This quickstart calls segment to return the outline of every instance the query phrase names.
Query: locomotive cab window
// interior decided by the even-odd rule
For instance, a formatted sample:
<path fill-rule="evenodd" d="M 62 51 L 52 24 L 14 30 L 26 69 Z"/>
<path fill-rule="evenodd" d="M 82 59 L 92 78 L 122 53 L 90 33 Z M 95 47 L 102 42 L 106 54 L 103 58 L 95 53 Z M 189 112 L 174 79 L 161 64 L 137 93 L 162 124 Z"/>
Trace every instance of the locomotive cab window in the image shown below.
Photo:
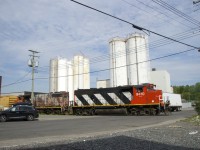
<path fill-rule="evenodd" d="M 143 92 L 143 88 L 137 88 L 137 91 L 138 93 Z"/>
<path fill-rule="evenodd" d="M 155 89 L 156 86 L 154 85 L 149 85 L 147 88 L 148 91 L 156 90 Z"/>

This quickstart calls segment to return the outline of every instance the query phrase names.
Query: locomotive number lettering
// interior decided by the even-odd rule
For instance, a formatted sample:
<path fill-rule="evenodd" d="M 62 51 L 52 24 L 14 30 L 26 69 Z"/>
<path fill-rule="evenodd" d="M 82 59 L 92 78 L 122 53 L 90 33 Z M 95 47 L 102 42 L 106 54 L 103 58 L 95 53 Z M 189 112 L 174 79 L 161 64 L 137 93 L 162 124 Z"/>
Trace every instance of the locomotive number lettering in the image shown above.
<path fill-rule="evenodd" d="M 136 96 L 144 96 L 146 94 L 143 92 L 138 92 L 140 93 L 136 93 Z"/>

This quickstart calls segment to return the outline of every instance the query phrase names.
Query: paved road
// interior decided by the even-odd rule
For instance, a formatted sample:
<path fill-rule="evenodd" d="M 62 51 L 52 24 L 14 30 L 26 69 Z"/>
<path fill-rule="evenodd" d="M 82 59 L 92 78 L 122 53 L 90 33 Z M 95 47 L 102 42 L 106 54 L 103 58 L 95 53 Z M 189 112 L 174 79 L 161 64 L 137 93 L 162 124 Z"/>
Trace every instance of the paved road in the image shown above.
<path fill-rule="evenodd" d="M 19 145 L 19 143 L 26 144 L 30 142 L 38 142 L 47 141 L 53 137 L 56 139 L 64 137 L 66 140 L 66 137 L 70 138 L 71 137 L 77 137 L 87 135 L 91 135 L 97 133 L 104 133 L 114 131 L 126 130 L 136 128 L 158 124 L 160 124 L 171 121 L 180 119 L 194 115 L 196 113 L 192 110 L 186 110 L 179 112 L 175 112 L 170 116 L 41 116 L 39 120 L 30 122 L 26 121 L 13 121 L 2 123 L 0 123 L 0 147 L 15 145 Z"/>

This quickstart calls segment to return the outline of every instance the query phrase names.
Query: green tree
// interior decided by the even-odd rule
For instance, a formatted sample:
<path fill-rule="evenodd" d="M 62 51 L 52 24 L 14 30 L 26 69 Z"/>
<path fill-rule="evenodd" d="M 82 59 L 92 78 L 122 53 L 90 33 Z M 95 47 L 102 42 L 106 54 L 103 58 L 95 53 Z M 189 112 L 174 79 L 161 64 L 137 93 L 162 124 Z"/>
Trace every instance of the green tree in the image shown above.
<path fill-rule="evenodd" d="M 199 82 L 194 85 L 188 86 L 190 85 L 182 86 L 176 86 L 172 87 L 174 88 L 174 93 L 181 94 L 182 99 L 185 99 L 189 101 L 190 100 L 200 101 L 200 82 Z"/>

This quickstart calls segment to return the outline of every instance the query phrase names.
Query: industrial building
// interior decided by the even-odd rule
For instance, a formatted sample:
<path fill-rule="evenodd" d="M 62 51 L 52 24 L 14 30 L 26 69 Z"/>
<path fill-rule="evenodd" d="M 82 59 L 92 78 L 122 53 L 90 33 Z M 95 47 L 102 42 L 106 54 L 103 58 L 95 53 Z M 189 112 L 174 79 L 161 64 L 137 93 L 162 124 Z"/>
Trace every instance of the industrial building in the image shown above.
<path fill-rule="evenodd" d="M 106 88 L 110 87 L 110 79 L 107 79 L 103 80 L 97 80 L 97 84 L 96 82 L 97 86 L 95 87 L 100 88 Z"/>
<path fill-rule="evenodd" d="M 160 70 L 152 69 L 151 73 L 150 71 L 151 83 L 155 84 L 157 89 L 161 89 L 164 92 L 169 93 L 173 93 L 173 88 L 171 86 L 170 74 L 165 70 Z"/>
<path fill-rule="evenodd" d="M 73 101 L 74 97 L 74 90 L 81 89 L 86 89 L 90 88 L 90 78 L 89 69 L 90 71 L 89 64 L 89 59 L 83 56 L 79 55 L 75 56 L 74 56 L 73 60 L 69 61 L 65 58 L 59 57 L 50 60 L 50 72 L 49 91 L 54 93 L 55 92 L 63 92 L 61 91 L 69 92 L 69 100 L 72 101 Z"/>
<path fill-rule="evenodd" d="M 150 69 L 150 62 L 148 62 L 149 58 L 148 41 L 148 37 L 143 34 L 139 33 L 133 33 L 135 34 L 131 34 L 126 38 L 114 38 L 109 41 L 110 53 L 110 86 L 113 87 L 121 86 L 126 85 L 136 85 L 144 83 L 149 83 L 150 81 L 150 77 L 149 73 Z"/>

